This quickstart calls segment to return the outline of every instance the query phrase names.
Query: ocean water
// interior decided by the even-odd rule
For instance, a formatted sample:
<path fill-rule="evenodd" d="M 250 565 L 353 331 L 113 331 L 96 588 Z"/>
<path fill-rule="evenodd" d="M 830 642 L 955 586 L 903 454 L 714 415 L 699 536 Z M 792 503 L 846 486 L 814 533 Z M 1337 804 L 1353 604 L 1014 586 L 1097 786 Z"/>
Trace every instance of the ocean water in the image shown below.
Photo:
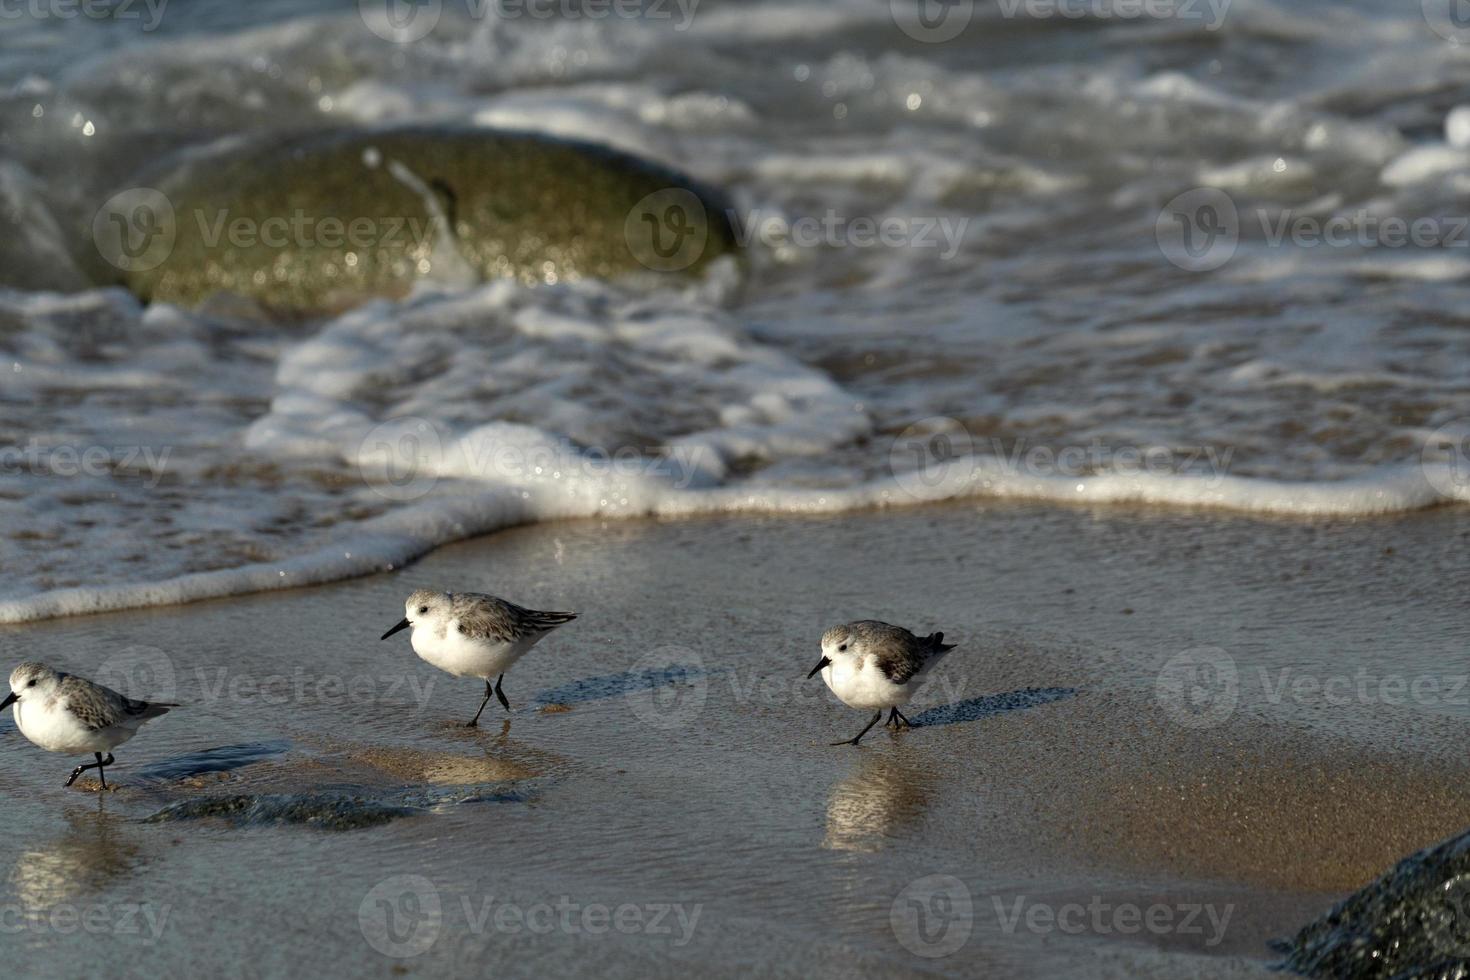
<path fill-rule="evenodd" d="M 97 6 L 109 16 L 63 15 L 64 4 L 0 20 L 0 507 L 0 622 L 304 585 L 399 567 L 439 545 L 505 526 L 563 517 L 838 511 L 968 496 L 1087 503 L 1123 501 L 1311 517 L 1400 513 L 1470 500 L 1470 233 L 1460 215 L 1470 182 L 1470 47 L 1447 4 L 1241 0 L 1170 4 L 986 2 L 927 8 L 870 0 L 758 3 L 706 0 L 608 8 L 579 3 L 498 6 L 447 0 L 391 32 L 375 3 L 178 1 Z M 552 132 L 639 152 L 729 190 L 747 254 L 690 283 L 428 284 L 401 302 L 376 301 L 334 317 L 286 323 L 225 302 L 196 310 L 145 304 L 98 281 L 82 230 L 132 175 L 173 151 L 251 132 L 435 121 Z"/>

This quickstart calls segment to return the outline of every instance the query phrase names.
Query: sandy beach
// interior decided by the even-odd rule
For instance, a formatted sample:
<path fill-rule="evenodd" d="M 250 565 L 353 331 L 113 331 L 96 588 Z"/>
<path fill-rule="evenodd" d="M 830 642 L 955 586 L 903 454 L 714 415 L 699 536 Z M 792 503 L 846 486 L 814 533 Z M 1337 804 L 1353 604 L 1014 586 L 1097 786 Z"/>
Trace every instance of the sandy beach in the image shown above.
<path fill-rule="evenodd" d="M 321 588 L 7 628 L 0 635 L 13 660 L 38 654 L 88 674 L 127 674 L 185 705 L 119 752 L 110 794 L 61 789 L 68 766 L 24 743 L 6 717 L 0 783 L 12 806 L 11 832 L 0 846 L 12 968 L 90 974 L 103 951 L 138 944 L 122 976 L 253 962 L 265 970 L 536 976 L 593 955 L 609 976 L 763 971 L 779 975 L 1265 976 L 1281 939 L 1404 855 L 1470 824 L 1457 746 L 1467 708 L 1453 703 L 1390 704 L 1384 677 L 1450 637 L 1463 514 L 1439 510 L 1408 521 L 1287 524 L 1201 514 L 967 504 L 817 519 L 570 522 L 513 530 L 444 549 L 403 571 Z M 478 731 L 459 727 L 479 702 L 476 685 L 439 676 L 399 642 L 378 640 L 411 589 L 436 584 L 529 597 L 583 617 L 541 645 L 507 680 L 510 718 L 493 703 Z M 875 729 L 859 748 L 829 746 L 865 722 L 806 677 L 824 626 L 862 613 L 944 631 L 960 645 L 902 735 Z M 1227 651 L 1240 678 L 1230 711 L 1170 702 L 1167 661 L 1202 646 Z M 99 938 L 55 920 L 55 908 L 115 917 L 136 906 L 163 921 Z M 1314 699 L 1275 678 L 1354 676 L 1360 669 L 1380 684 L 1365 697 Z M 1362 569 L 1350 590 L 1340 565 Z"/>

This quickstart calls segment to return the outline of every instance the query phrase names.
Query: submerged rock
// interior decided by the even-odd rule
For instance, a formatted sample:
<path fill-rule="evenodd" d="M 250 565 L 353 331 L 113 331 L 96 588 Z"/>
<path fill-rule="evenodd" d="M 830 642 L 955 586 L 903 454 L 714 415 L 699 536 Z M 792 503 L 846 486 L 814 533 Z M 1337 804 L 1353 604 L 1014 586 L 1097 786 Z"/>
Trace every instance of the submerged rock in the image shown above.
<path fill-rule="evenodd" d="M 1410 856 L 1373 882 L 1337 905 L 1332 911 L 1277 947 L 1288 955 L 1283 966 L 1298 973 L 1315 977 L 1411 980 L 1418 978 L 1470 978 L 1470 831 L 1459 836 Z"/>
<path fill-rule="evenodd" d="M 351 830 L 375 826 L 424 812 L 412 807 L 395 805 L 359 798 L 324 795 L 270 795 L 242 794 L 225 796 L 196 798 L 171 805 L 147 818 L 146 822 L 155 823 L 214 818 L 224 819 L 237 825 L 298 824 L 329 830 Z"/>
<path fill-rule="evenodd" d="M 345 831 L 381 825 L 400 818 L 423 815 L 466 804 L 523 803 L 529 798 L 523 790 L 497 782 L 488 784 L 451 787 L 403 787 L 367 792 L 287 793 L 242 793 L 200 796 L 176 802 L 147 817 L 145 822 L 158 823 L 219 818 L 237 826 L 276 825 L 301 825 L 319 829 Z"/>
<path fill-rule="evenodd" d="M 345 131 L 233 143 L 190 158 L 164 173 L 141 177 L 101 208 L 92 230 L 99 252 L 140 298 L 193 306 L 220 292 L 248 297 L 273 311 L 307 314 L 337 311 L 374 297 L 400 298 L 420 279 L 462 284 L 501 277 L 546 284 L 587 277 L 614 278 L 630 273 L 693 273 L 736 247 L 726 204 L 716 193 L 665 167 L 603 147 L 540 135 L 469 128 L 422 127 L 375 131 Z"/>

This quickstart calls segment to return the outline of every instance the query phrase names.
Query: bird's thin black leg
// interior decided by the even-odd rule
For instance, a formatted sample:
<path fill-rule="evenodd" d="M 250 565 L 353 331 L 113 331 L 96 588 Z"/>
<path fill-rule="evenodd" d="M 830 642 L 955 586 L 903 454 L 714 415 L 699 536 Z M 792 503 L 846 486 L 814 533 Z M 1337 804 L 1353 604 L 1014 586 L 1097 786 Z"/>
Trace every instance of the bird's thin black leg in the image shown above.
<path fill-rule="evenodd" d="M 892 708 L 888 718 L 884 723 L 884 728 L 897 728 L 897 712 L 896 708 Z"/>
<path fill-rule="evenodd" d="M 495 688 L 495 693 L 501 703 L 507 712 L 510 712 L 510 706 L 502 688 L 503 680 L 503 672 L 498 679 Z"/>
<path fill-rule="evenodd" d="M 900 722 L 903 728 L 911 728 L 915 726 L 894 706 L 892 713 L 896 718 L 895 728 L 898 729 Z"/>
<path fill-rule="evenodd" d="M 880 708 L 868 725 L 852 739 L 832 743 L 833 746 L 850 744 L 855 746 L 859 744 L 860 739 L 876 724 L 882 719 L 882 712 Z"/>
<path fill-rule="evenodd" d="M 104 762 L 101 753 L 95 753 L 99 778 L 103 789 L 107 788 L 105 776 L 105 768 L 112 760 L 110 752 L 107 762 Z"/>
<path fill-rule="evenodd" d="M 484 699 L 479 709 L 473 719 L 468 723 L 466 727 L 476 727 L 479 718 L 492 695 L 493 691 L 488 679 L 486 681 L 486 691 Z"/>
<path fill-rule="evenodd" d="M 100 753 L 96 753 L 97 762 L 93 764 L 81 765 L 74 769 L 64 787 L 69 787 L 73 785 L 76 780 L 84 771 L 95 768 L 100 769 L 103 764 Z M 111 757 L 109 753 L 109 761 Z"/>

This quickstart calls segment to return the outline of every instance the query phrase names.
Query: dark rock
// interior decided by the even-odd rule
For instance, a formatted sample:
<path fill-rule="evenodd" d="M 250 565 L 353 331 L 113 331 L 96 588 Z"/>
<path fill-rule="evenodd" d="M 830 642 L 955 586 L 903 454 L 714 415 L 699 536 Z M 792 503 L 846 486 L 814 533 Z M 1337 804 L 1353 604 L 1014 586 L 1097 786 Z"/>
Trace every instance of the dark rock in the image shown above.
<path fill-rule="evenodd" d="M 1412 980 L 1470 978 L 1470 836 L 1468 832 L 1410 856 L 1370 884 L 1337 905 L 1326 916 L 1302 929 L 1293 939 L 1276 944 L 1287 955 L 1283 967 L 1307 976 L 1356 980 Z"/>

